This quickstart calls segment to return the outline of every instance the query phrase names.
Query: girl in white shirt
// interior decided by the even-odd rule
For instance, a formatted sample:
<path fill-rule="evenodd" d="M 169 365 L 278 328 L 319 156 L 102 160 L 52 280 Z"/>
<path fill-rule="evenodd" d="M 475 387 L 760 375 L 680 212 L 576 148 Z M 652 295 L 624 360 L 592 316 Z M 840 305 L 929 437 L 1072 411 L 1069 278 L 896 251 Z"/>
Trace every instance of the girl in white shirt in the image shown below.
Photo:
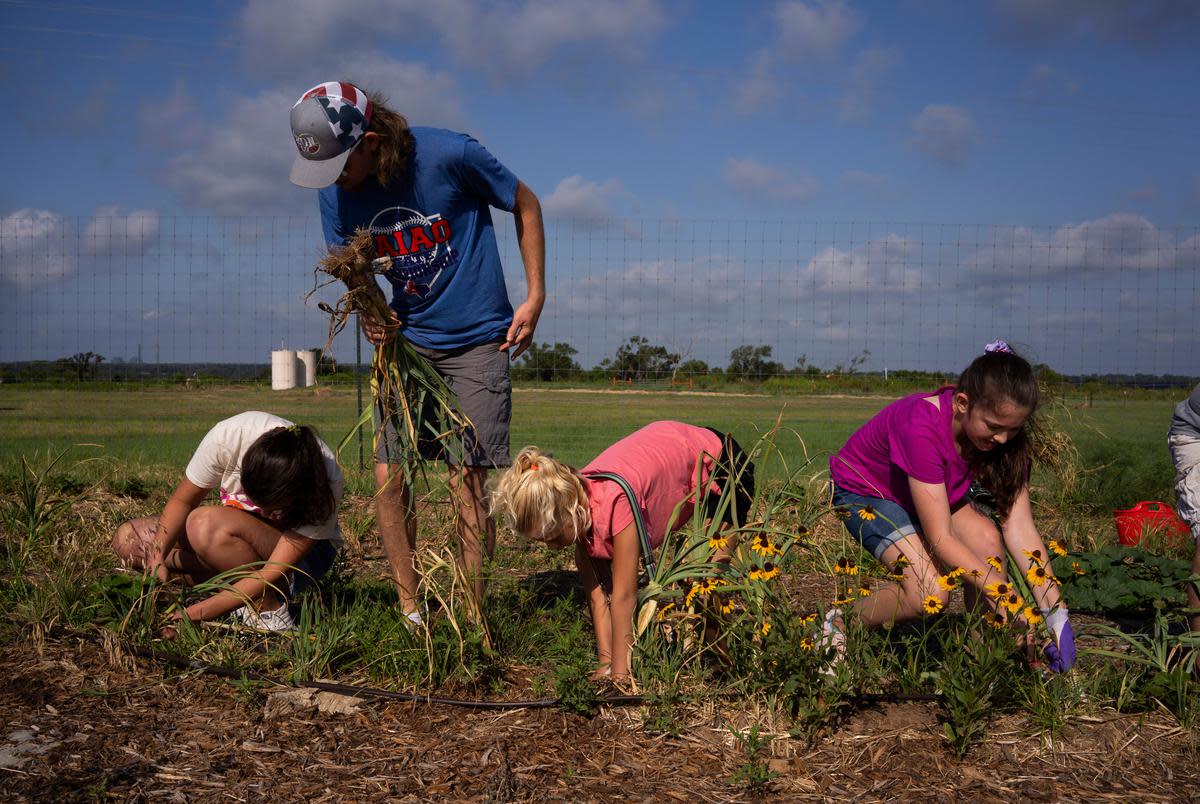
<path fill-rule="evenodd" d="M 341 540 L 336 511 L 343 491 L 343 477 L 332 451 L 316 435 L 314 430 L 268 413 L 248 411 L 217 423 L 205 436 L 188 465 L 183 478 L 159 516 L 131 520 L 120 525 L 111 545 L 125 565 L 155 574 L 162 581 L 178 575 L 193 584 L 242 566 L 248 570 L 228 587 L 173 614 L 176 619 L 211 620 L 241 608 L 241 620 L 255 627 L 279 632 L 295 627 L 283 595 L 313 583 L 329 568 Z M 219 489 L 219 505 L 202 505 L 214 489 Z"/>

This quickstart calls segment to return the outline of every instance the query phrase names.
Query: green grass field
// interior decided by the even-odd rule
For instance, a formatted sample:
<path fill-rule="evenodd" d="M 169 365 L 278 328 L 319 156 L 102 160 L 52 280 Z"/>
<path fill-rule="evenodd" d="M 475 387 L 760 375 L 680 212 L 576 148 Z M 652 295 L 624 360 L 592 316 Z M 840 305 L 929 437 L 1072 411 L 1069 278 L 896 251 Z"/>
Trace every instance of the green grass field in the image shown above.
<path fill-rule="evenodd" d="M 821 496 L 828 455 L 891 398 L 883 396 L 785 396 L 529 388 L 515 391 L 512 448 L 534 443 L 577 465 L 646 422 L 668 417 L 729 430 L 747 447 L 778 423 L 776 457 L 760 465 L 755 521 L 747 529 L 778 547 L 770 554 L 745 534 L 721 586 L 707 587 L 699 563 L 714 550 L 707 524 L 695 520 L 681 530 L 659 557 L 662 582 L 651 602 L 664 625 L 648 628 L 636 643 L 634 671 L 650 698 L 641 711 L 644 732 L 679 735 L 698 722 L 724 734 L 721 707 L 811 745 L 841 726 L 860 694 L 937 700 L 933 731 L 956 758 L 974 748 L 988 756 L 991 724 L 1012 717 L 1017 730 L 1054 742 L 1077 715 L 1098 724 L 1112 713 L 1169 713 L 1169 727 L 1195 740 L 1200 699 L 1186 669 L 1200 643 L 1182 633 L 1182 587 L 1190 565 L 1190 545 L 1169 545 L 1174 561 L 1154 555 L 1163 545 L 1113 555 L 1113 510 L 1146 498 L 1171 501 L 1172 471 L 1165 445 L 1171 400 L 1104 400 L 1087 407 L 1050 402 L 1042 420 L 1049 430 L 1068 434 L 1058 472 L 1039 470 L 1033 484 L 1038 528 L 1089 567 L 1056 566 L 1068 602 L 1087 588 L 1092 605 L 1078 607 L 1084 656 L 1072 674 L 1047 677 L 1015 651 L 1015 633 L 990 627 L 960 606 L 910 628 L 864 630 L 849 620 L 847 659 L 827 674 L 829 647 L 818 646 L 823 612 L 890 583 L 886 569 L 859 551 Z M 209 594 L 219 583 L 164 587 L 115 570 L 109 539 L 120 521 L 160 510 L 201 438 L 216 421 L 244 410 L 261 408 L 317 427 L 332 446 L 341 441 L 357 418 L 355 391 L 344 388 L 277 392 L 245 385 L 133 390 L 0 388 L 0 602 L 7 614 L 0 642 L 67 646 L 80 635 L 162 649 L 185 657 L 285 679 L 334 679 L 415 692 L 518 701 L 552 695 L 562 710 L 594 713 L 599 693 L 587 679 L 596 662 L 593 634 L 578 597 L 571 551 L 553 553 L 503 533 L 492 561 L 483 623 L 471 620 L 460 601 L 451 546 L 454 526 L 444 487 L 421 497 L 419 554 L 425 599 L 434 608 L 427 627 L 413 631 L 399 608 L 379 543 L 371 502 L 374 486 L 353 440 L 342 456 L 349 480 L 340 516 L 347 546 L 317 592 L 295 602 L 301 626 L 297 637 L 267 643 L 223 624 L 182 629 L 171 639 L 161 631 L 167 606 Z M 1128 594 L 1138 630 L 1124 635 L 1094 613 L 1108 613 L 1115 594 Z M 717 639 L 699 640 L 705 607 L 720 607 L 725 616 Z M 750 752 L 743 781 L 770 778 Z M 47 460 L 65 450 L 69 456 L 47 472 Z"/>
<path fill-rule="evenodd" d="M 0 388 L 0 470 L 7 471 L 21 459 L 86 443 L 101 445 L 77 450 L 76 456 L 103 458 L 82 472 L 136 475 L 180 472 L 207 429 L 222 418 L 247 409 L 266 410 L 318 428 L 327 442 L 336 447 L 356 419 L 357 403 L 353 388 L 275 391 L 258 386 L 227 386 L 198 389 L 93 390 Z M 809 454 L 816 470 L 824 468 L 829 453 L 890 399 L 882 396 L 796 396 L 532 389 L 516 389 L 513 401 L 512 448 L 534 443 L 575 465 L 584 463 L 616 439 L 653 420 L 670 418 L 726 429 L 747 445 L 780 420 L 782 431 L 775 443 L 793 469 Z M 1097 513 L 1146 499 L 1170 500 L 1173 475 L 1164 440 L 1173 405 L 1169 400 L 1099 400 L 1090 406 L 1049 405 L 1054 424 L 1070 435 L 1080 452 L 1080 481 L 1068 496 L 1070 504 Z M 360 462 L 357 440 L 342 453 L 343 463 L 351 470 Z M 765 478 L 781 474 L 780 464 L 761 468 Z"/>

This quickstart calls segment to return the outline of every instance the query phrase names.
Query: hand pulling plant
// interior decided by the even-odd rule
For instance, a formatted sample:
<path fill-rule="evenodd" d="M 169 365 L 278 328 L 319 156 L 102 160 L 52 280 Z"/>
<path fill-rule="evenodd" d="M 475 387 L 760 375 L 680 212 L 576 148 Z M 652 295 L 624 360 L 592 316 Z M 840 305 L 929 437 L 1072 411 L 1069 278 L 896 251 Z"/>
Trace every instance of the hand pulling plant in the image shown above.
<path fill-rule="evenodd" d="M 465 439 L 471 430 L 471 422 L 460 410 L 454 394 L 442 378 L 402 335 L 397 334 L 394 339 L 374 349 L 371 378 L 372 397 L 381 415 L 381 423 L 374 431 L 376 448 L 386 423 L 390 423 L 398 435 L 401 455 L 388 457 L 403 467 L 404 481 L 411 489 L 420 460 L 420 445 L 440 443 L 448 447 Z M 372 236 L 361 227 L 343 248 L 333 250 L 321 260 L 317 270 L 343 282 L 348 289 L 333 308 L 322 302 L 318 307 L 331 315 L 328 346 L 335 335 L 343 329 L 351 313 L 366 315 L 386 328 L 397 332 L 402 324 L 395 319 L 374 276 L 390 267 L 390 258 L 376 259 Z M 339 453 L 358 430 L 372 421 L 372 411 L 367 409 L 339 445 Z"/>

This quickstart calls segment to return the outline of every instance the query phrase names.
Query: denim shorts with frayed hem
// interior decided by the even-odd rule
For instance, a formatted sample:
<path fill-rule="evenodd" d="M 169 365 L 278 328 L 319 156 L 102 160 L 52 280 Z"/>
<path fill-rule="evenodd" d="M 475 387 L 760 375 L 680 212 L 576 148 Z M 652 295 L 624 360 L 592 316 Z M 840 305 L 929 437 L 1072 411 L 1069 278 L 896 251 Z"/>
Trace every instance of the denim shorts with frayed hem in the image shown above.
<path fill-rule="evenodd" d="M 882 555 L 890 546 L 918 532 L 918 527 L 909 513 L 897 503 L 885 499 L 858 494 L 843 489 L 835 483 L 833 487 L 833 505 L 849 533 L 868 551 L 881 560 Z"/>

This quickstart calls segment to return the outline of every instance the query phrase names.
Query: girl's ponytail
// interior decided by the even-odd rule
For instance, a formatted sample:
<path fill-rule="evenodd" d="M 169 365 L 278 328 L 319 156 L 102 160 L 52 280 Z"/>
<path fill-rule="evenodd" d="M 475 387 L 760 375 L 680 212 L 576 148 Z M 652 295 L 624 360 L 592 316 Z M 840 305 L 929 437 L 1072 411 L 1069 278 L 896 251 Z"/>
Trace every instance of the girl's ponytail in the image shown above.
<path fill-rule="evenodd" d="M 1031 441 L 1039 432 L 1035 414 L 1039 399 L 1039 389 L 1032 365 L 1001 340 L 988 344 L 983 355 L 976 357 L 959 378 L 954 391 L 966 394 L 969 406 L 981 405 L 993 410 L 1006 402 L 1029 411 L 1029 415 L 1019 433 L 1004 444 L 986 452 L 970 449 L 965 456 L 978 482 L 994 496 L 997 512 L 1001 519 L 1006 518 L 1017 495 L 1028 482 L 1034 449 Z"/>
<path fill-rule="evenodd" d="M 242 483 L 248 497 L 263 510 L 281 512 L 280 526 L 284 529 L 323 523 L 334 513 L 336 506 L 322 449 L 314 429 L 308 426 L 292 425 L 274 428 L 258 438 L 247 451 L 241 464 Z"/>

